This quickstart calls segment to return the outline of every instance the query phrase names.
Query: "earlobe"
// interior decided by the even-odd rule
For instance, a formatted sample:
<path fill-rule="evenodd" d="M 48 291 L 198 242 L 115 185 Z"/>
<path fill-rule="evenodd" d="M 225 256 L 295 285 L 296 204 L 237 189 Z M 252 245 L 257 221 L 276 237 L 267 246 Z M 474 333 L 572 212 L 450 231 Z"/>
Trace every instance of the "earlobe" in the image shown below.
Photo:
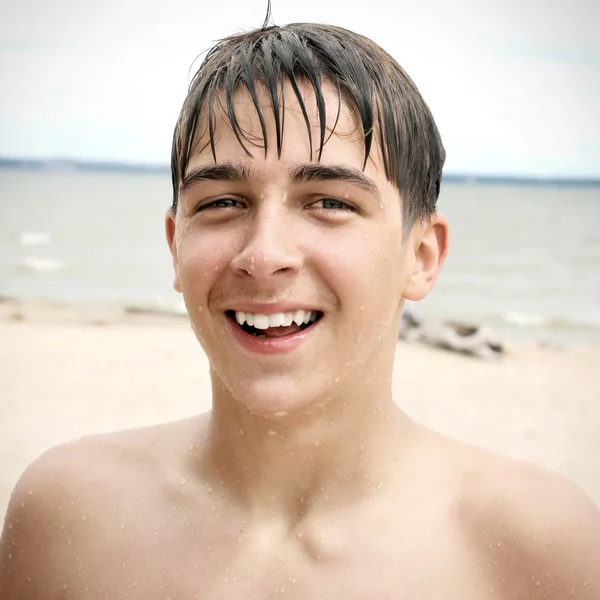
<path fill-rule="evenodd" d="M 171 252 L 174 270 L 174 279 L 173 286 L 176 292 L 182 293 L 179 279 L 178 262 L 176 240 L 176 219 L 171 208 L 166 212 L 165 221 L 165 231 L 168 245 Z"/>
<path fill-rule="evenodd" d="M 422 227 L 421 223 L 416 224 L 411 235 L 415 235 L 411 267 L 403 294 L 404 298 L 413 301 L 419 301 L 426 297 L 433 287 L 447 255 L 449 247 L 449 234 L 447 221 L 444 215 L 436 212 L 429 221 L 425 220 Z"/>

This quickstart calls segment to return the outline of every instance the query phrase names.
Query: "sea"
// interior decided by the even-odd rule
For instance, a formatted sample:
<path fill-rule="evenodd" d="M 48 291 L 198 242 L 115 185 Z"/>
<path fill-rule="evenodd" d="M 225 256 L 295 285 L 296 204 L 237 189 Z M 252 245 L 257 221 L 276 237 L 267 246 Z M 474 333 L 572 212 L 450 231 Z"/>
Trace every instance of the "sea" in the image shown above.
<path fill-rule="evenodd" d="M 431 296 L 411 307 L 422 319 L 453 319 L 488 325 L 502 338 L 521 338 L 565 345 L 600 344 L 600 185 L 466 181 L 443 183 L 438 207 L 450 222 L 450 253 Z M 184 314 L 182 297 L 172 290 L 172 264 L 164 233 L 164 216 L 172 197 L 169 171 L 129 172 L 8 168 L 0 170 L 0 297 L 15 299 L 46 300 L 59 303 L 114 307 Z"/>

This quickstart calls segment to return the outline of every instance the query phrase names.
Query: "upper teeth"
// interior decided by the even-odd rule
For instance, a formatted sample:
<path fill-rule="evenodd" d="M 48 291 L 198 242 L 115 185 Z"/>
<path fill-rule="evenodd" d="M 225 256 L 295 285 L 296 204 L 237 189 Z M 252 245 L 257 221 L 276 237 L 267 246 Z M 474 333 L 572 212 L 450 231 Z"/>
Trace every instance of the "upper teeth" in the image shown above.
<path fill-rule="evenodd" d="M 306 324 L 316 320 L 317 315 L 317 311 L 310 311 L 298 310 L 290 313 L 258 314 L 247 313 L 239 311 L 235 311 L 236 320 L 241 326 L 245 323 L 258 329 L 266 329 L 271 327 L 290 326 L 294 323 L 298 325 Z"/>

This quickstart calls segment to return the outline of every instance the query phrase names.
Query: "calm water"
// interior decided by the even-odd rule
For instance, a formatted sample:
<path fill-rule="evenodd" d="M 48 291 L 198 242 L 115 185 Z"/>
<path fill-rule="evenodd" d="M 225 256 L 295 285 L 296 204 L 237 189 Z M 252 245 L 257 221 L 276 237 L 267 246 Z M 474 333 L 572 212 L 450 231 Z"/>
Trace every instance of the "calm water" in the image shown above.
<path fill-rule="evenodd" d="M 565 342 L 600 343 L 600 187 L 581 188 L 450 184 L 444 184 L 439 206 L 451 223 L 451 252 L 433 294 L 415 307 L 423 316 L 460 318 L 487 323 L 503 335 L 549 339 Z M 181 298 L 171 290 L 172 273 L 170 255 L 164 239 L 163 218 L 171 197 L 169 175 L 65 172 L 33 172 L 0 170 L 0 296 L 83 303 L 132 305 L 181 311 Z"/>

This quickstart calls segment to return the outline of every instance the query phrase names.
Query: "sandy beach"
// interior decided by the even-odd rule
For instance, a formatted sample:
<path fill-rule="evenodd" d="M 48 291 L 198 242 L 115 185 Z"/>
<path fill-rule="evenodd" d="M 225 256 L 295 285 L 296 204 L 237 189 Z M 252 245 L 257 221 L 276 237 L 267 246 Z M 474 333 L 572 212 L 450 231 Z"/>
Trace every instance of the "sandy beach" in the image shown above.
<path fill-rule="evenodd" d="M 0 512 L 3 516 L 12 489 L 26 465 L 51 446 L 88 434 L 174 420 L 210 409 L 208 364 L 184 317 L 130 313 L 123 311 L 4 301 L 0 305 Z M 402 341 L 398 348 L 394 384 L 396 401 L 414 418 L 451 436 L 559 471 L 576 481 L 600 505 L 600 347 L 560 348 L 528 342 L 508 343 L 506 356 L 494 361 L 484 361 Z"/>

